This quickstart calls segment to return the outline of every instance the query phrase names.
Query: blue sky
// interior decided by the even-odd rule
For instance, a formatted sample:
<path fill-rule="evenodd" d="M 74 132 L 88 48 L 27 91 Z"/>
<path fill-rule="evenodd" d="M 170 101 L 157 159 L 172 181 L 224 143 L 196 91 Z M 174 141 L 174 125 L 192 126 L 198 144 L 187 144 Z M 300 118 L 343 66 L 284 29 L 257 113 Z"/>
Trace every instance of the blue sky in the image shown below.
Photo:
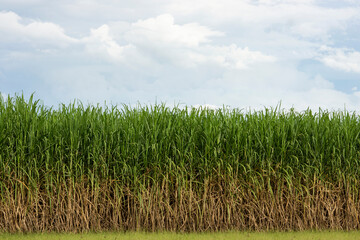
<path fill-rule="evenodd" d="M 254 109 L 275 106 L 281 101 L 282 107 L 303 110 L 309 107 L 315 109 L 319 107 L 331 110 L 344 109 L 355 110 L 360 108 L 360 0 L 207 0 L 140 0 L 126 1 L 104 0 L 67 0 L 59 1 L 37 0 L 0 0 L 0 91 L 4 96 L 22 92 L 28 97 L 32 92 L 48 106 L 79 99 L 84 103 L 134 104 L 138 103 L 149 104 L 164 102 L 168 104 L 223 106 Z"/>

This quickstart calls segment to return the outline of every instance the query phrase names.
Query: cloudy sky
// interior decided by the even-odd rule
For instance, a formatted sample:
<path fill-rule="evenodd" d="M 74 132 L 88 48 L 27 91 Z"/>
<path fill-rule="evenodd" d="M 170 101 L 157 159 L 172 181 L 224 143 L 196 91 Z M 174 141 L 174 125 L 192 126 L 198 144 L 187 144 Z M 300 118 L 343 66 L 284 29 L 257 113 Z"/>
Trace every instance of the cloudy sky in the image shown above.
<path fill-rule="evenodd" d="M 299 110 L 310 108 L 344 109 L 353 110 L 360 108 L 360 1 L 356 0 L 134 0 L 64 0 L 60 1 L 38 0 L 0 0 L 0 91 L 2 95 L 23 93 L 28 97 L 32 92 L 48 106 L 79 99 L 86 104 L 106 103 L 113 104 L 150 104 L 159 103 L 193 105 L 227 106 L 241 108 L 258 108 L 276 106 L 281 101 L 282 108 L 294 107 Z"/>

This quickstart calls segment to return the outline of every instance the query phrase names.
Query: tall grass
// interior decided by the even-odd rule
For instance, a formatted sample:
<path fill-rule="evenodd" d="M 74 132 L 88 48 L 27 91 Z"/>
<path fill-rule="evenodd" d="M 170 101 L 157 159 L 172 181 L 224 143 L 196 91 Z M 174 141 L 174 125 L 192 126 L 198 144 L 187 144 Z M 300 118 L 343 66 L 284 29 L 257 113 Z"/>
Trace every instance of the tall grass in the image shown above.
<path fill-rule="evenodd" d="M 296 112 L 293 108 L 287 111 L 277 108 L 254 112 L 244 112 L 238 109 L 230 110 L 226 109 L 216 110 L 188 108 L 169 108 L 164 105 L 129 107 L 125 105 L 118 107 L 85 106 L 79 102 L 61 106 L 57 109 L 46 108 L 31 96 L 28 101 L 22 95 L 0 100 L 0 231 L 41 231 L 45 230 L 66 231 L 123 229 L 200 231 L 205 230 L 240 229 L 299 229 L 320 228 L 359 229 L 360 211 L 359 183 L 360 175 L 360 120 L 358 115 L 346 111 L 330 112 L 325 110 Z"/>

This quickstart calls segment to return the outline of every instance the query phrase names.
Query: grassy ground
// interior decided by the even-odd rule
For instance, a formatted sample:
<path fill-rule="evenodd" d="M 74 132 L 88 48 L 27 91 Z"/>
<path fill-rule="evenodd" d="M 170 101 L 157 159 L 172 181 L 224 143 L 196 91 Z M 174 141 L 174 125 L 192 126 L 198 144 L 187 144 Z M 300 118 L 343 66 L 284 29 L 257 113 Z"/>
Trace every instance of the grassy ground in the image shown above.
<path fill-rule="evenodd" d="M 351 240 L 360 239 L 360 231 L 341 232 L 326 231 L 322 232 L 251 232 L 253 233 L 245 232 L 212 233 L 175 234 L 177 233 L 95 233 L 73 234 L 57 234 L 53 233 L 47 234 L 0 234 L 0 239 L 3 240 L 7 239 L 12 240 L 78 240 L 83 239 L 90 240 L 94 239 L 119 240 L 133 240 L 137 239 L 152 240 L 163 240 L 168 239 L 175 240 L 179 239 L 184 240 L 205 240 L 218 239 L 231 240 L 235 239 L 268 240 L 276 239 L 277 240 L 327 240 L 331 239 L 342 240 Z"/>

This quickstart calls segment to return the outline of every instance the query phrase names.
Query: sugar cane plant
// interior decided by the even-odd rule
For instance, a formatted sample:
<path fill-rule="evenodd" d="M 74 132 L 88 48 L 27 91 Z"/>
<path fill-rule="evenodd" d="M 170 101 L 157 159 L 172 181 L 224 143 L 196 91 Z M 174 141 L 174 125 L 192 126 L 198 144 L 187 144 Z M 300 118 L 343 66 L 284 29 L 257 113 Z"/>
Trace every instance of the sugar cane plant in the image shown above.
<path fill-rule="evenodd" d="M 0 100 L 0 231 L 16 232 L 51 231 L 139 230 L 154 231 L 162 230 L 177 231 L 260 230 L 341 229 L 360 229 L 360 137 L 360 117 L 354 112 L 321 110 L 314 112 L 309 109 L 305 111 L 285 110 L 279 107 L 260 111 L 245 111 L 238 109 L 225 109 L 214 110 L 186 107 L 168 107 L 164 104 L 149 106 L 84 106 L 80 101 L 55 108 L 47 108 L 32 96 L 28 100 L 18 95 Z"/>

